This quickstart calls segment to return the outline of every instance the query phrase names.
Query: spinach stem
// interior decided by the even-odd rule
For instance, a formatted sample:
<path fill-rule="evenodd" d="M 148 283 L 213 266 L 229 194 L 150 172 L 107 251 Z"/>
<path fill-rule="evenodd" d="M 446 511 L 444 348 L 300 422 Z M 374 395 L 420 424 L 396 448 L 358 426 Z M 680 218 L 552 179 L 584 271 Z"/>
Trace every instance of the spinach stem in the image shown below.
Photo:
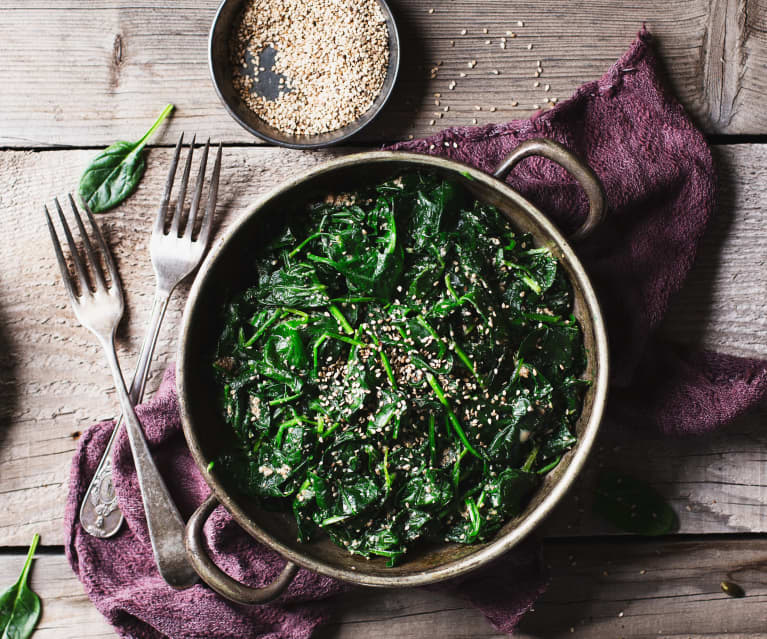
<path fill-rule="evenodd" d="M 436 449 L 435 426 L 435 416 L 432 412 L 429 416 L 429 432 L 430 454 L 430 465 L 434 468 L 436 461 Z"/>
<path fill-rule="evenodd" d="M 163 110 L 151 127 L 137 143 L 135 148 L 143 148 L 143 147 L 148 139 L 157 129 L 171 112 L 174 108 L 174 104 L 168 104 Z"/>
<path fill-rule="evenodd" d="M 481 388 L 485 388 L 484 380 L 482 378 L 477 372 L 473 363 L 456 341 L 452 341 L 453 349 L 463 363 L 470 371 L 477 381 Z"/>
<path fill-rule="evenodd" d="M 522 468 L 522 471 L 529 472 L 534 463 L 537 456 L 539 452 L 539 447 L 537 444 L 533 449 L 529 455 Z"/>
<path fill-rule="evenodd" d="M 479 533 L 481 525 L 481 520 L 478 508 L 473 499 L 470 497 L 465 500 L 472 527 L 468 537 L 473 538 Z"/>
<path fill-rule="evenodd" d="M 389 448 L 384 446 L 384 454 L 383 463 L 385 482 L 386 492 L 388 493 L 390 491 L 392 480 L 391 482 L 391 477 L 389 473 L 388 466 L 388 458 Z"/>
<path fill-rule="evenodd" d="M 40 534 L 35 533 L 27 555 L 23 569 L 18 581 L 18 584 L 23 587 L 26 583 L 28 575 L 34 555 L 40 539 Z"/>
<path fill-rule="evenodd" d="M 426 376 L 429 383 L 440 402 L 445 407 L 450 422 L 459 438 L 465 447 L 477 458 L 482 459 L 482 455 L 472 446 L 451 407 L 438 380 L 434 376 L 431 372 L 427 372 Z"/>
<path fill-rule="evenodd" d="M 329 304 L 329 310 L 330 312 L 339 324 L 343 330 L 348 336 L 354 333 L 354 330 L 344 315 L 338 307 L 334 304 Z"/>
<path fill-rule="evenodd" d="M 288 403 L 293 400 L 301 397 L 302 393 L 299 392 L 293 395 L 287 396 L 273 400 L 272 400 L 267 403 L 271 406 L 279 406 Z"/>
<path fill-rule="evenodd" d="M 287 255 L 291 258 L 294 257 L 304 246 L 312 240 L 315 239 L 323 234 L 322 232 L 317 232 L 310 235 L 305 239 Z"/>
<path fill-rule="evenodd" d="M 257 341 L 260 336 L 272 325 L 281 314 L 281 310 L 277 309 L 264 324 L 254 334 L 243 346 L 247 348 Z"/>
<path fill-rule="evenodd" d="M 395 380 L 391 366 L 385 353 L 382 349 L 378 351 L 384 368 L 391 385 L 395 390 L 398 388 Z"/>

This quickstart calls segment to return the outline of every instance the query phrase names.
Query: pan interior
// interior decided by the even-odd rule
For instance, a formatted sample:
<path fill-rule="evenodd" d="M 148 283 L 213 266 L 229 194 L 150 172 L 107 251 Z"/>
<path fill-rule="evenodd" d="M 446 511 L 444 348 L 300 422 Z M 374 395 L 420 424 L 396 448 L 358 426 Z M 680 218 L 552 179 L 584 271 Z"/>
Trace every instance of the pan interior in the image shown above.
<path fill-rule="evenodd" d="M 574 290 L 574 313 L 582 326 L 588 361 L 584 376 L 596 381 L 598 374 L 595 327 L 582 281 L 562 246 L 524 206 L 524 200 L 515 201 L 497 187 L 493 179 L 471 179 L 465 172 L 445 166 L 424 166 L 419 160 L 383 159 L 369 162 L 352 162 L 320 172 L 282 189 L 259 204 L 226 239 L 224 245 L 207 261 L 187 310 L 179 364 L 183 367 L 182 414 L 186 436 L 199 467 L 203 469 L 229 447 L 233 440 L 229 427 L 218 412 L 211 362 L 221 323 L 218 311 L 234 293 L 252 284 L 246 276 L 252 273 L 251 263 L 254 254 L 280 230 L 286 211 L 303 210 L 308 203 L 323 198 L 329 193 L 356 191 L 363 185 L 382 181 L 404 170 L 426 169 L 435 171 L 461 184 L 478 199 L 493 205 L 506 214 L 516 229 L 533 234 L 540 246 L 548 246 L 569 274 Z M 391 568 L 386 567 L 384 558 L 367 559 L 350 554 L 325 537 L 308 544 L 297 542 L 295 522 L 290 514 L 264 511 L 255 501 L 228 489 L 226 479 L 213 472 L 206 477 L 217 495 L 244 528 L 255 537 L 309 568 L 332 575 L 337 571 L 354 571 L 355 580 L 365 584 L 365 577 L 391 579 L 394 586 L 397 579 L 456 564 L 494 544 L 509 545 L 509 537 L 522 521 L 535 514 L 537 518 L 544 514 L 536 511 L 565 473 L 582 444 L 581 438 L 585 431 L 597 427 L 590 421 L 599 385 L 594 383 L 585 396 L 582 415 L 576 426 L 579 442 L 546 477 L 526 508 L 519 516 L 510 521 L 488 542 L 473 545 L 445 544 L 421 547 L 407 553 L 400 564 Z"/>

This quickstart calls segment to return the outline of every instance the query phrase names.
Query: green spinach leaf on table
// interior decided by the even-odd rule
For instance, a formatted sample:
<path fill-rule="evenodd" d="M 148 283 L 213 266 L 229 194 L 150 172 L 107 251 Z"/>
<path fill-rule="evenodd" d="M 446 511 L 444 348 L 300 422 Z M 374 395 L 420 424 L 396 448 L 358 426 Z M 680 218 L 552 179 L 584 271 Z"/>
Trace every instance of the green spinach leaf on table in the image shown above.
<path fill-rule="evenodd" d="M 95 213 L 103 212 L 119 204 L 135 191 L 144 173 L 146 167 L 144 150 L 148 140 L 173 109 L 173 105 L 168 104 L 149 130 L 137 142 L 118 141 L 108 147 L 92 160 L 81 176 L 78 190 L 81 200 Z"/>
<path fill-rule="evenodd" d="M 0 594 L 0 630 L 2 639 L 26 639 L 31 636 L 38 622 L 41 611 L 41 604 L 39 596 L 30 589 L 27 582 L 31 565 L 40 537 L 35 534 L 19 578 L 15 583 Z"/>

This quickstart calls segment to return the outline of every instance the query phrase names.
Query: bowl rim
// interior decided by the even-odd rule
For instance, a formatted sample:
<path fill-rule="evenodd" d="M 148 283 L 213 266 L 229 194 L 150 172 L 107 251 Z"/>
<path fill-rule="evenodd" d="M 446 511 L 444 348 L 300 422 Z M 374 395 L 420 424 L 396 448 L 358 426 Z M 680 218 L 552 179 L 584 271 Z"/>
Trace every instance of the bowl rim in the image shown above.
<path fill-rule="evenodd" d="M 254 136 L 264 141 L 281 147 L 302 150 L 324 148 L 336 145 L 347 140 L 356 135 L 374 121 L 389 101 L 399 76 L 400 67 L 401 51 L 399 32 L 394 15 L 386 0 L 376 0 L 381 7 L 386 18 L 390 41 L 389 50 L 389 62 L 387 66 L 387 73 L 392 72 L 392 81 L 387 89 L 383 87 L 376 100 L 380 99 L 378 105 L 373 104 L 361 117 L 344 126 L 350 127 L 349 131 L 330 142 L 289 142 L 279 139 L 255 129 L 241 118 L 225 97 L 221 87 L 222 78 L 215 71 L 213 51 L 214 35 L 218 22 L 226 5 L 232 2 L 242 2 L 246 0 L 222 0 L 212 21 L 208 36 L 208 67 L 212 83 L 220 101 L 234 121 Z M 370 117 L 364 122 L 359 122 L 370 110 L 374 110 Z"/>
<path fill-rule="evenodd" d="M 177 357 L 176 381 L 183 432 L 196 464 L 215 496 L 250 535 L 292 562 L 320 574 L 364 586 L 383 587 L 428 585 L 465 574 L 499 557 L 528 536 L 550 513 L 563 497 L 581 471 L 592 448 L 604 414 L 609 380 L 608 342 L 605 324 L 596 294 L 583 266 L 567 240 L 547 217 L 520 194 L 504 182 L 467 164 L 441 157 L 401 151 L 368 151 L 347 155 L 318 165 L 296 177 L 287 180 L 255 200 L 227 229 L 211 249 L 200 268 L 189 293 L 182 320 Z M 425 168 L 429 167 L 458 172 L 469 178 L 486 184 L 514 202 L 539 224 L 545 234 L 535 240 L 553 240 L 570 267 L 572 282 L 580 287 L 592 322 L 595 360 L 594 398 L 589 416 L 568 467 L 549 492 L 534 509 L 512 529 L 469 555 L 411 575 L 382 575 L 331 565 L 300 552 L 276 539 L 249 519 L 218 479 L 207 471 L 201 449 L 195 436 L 186 393 L 186 376 L 184 364 L 191 325 L 200 294 L 212 266 L 224 252 L 235 237 L 268 202 L 320 174 L 362 163 L 387 163 L 402 162 Z"/>

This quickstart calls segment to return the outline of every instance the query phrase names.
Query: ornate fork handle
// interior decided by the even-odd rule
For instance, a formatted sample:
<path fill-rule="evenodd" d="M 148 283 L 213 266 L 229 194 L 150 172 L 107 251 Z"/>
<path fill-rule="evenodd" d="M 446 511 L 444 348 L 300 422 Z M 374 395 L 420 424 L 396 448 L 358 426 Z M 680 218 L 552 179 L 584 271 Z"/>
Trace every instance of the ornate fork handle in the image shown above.
<path fill-rule="evenodd" d="M 89 534 L 101 538 L 107 538 L 116 534 L 122 526 L 124 516 L 118 505 L 112 478 L 112 455 L 118 434 L 123 424 L 123 416 L 121 415 L 114 428 L 102 457 L 81 504 L 80 513 L 80 523 Z M 130 389 L 128 395 L 133 406 L 140 403 L 143 397 L 153 354 L 170 297 L 171 292 L 156 289 L 147 332 L 143 341 Z"/>

